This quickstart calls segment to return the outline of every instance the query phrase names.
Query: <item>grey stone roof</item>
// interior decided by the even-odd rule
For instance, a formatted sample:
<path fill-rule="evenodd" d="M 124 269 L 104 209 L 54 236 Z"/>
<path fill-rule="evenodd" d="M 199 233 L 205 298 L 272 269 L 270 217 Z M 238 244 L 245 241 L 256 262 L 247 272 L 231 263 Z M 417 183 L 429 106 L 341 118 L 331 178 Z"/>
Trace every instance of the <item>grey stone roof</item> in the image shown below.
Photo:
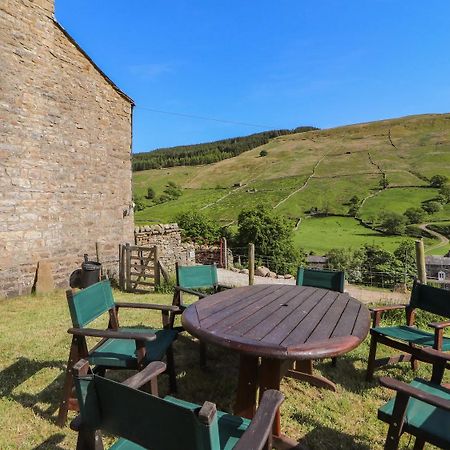
<path fill-rule="evenodd" d="M 427 265 L 438 266 L 450 266 L 450 257 L 436 256 L 425 256 L 425 261 Z"/>

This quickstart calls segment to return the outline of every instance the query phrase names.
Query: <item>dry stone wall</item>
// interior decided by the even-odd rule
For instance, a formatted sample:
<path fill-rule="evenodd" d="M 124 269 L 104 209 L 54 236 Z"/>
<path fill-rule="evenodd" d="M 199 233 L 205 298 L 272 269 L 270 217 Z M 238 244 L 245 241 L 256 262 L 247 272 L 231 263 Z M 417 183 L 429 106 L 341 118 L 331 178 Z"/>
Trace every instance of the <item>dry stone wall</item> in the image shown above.
<path fill-rule="evenodd" d="M 101 242 L 103 263 L 112 271 L 117 271 L 118 244 L 133 239 L 133 214 L 131 209 L 131 124 L 132 102 L 107 79 L 53 18 L 53 0 L 2 0 L 0 6 L 0 298 L 30 292 L 34 281 L 37 264 L 40 260 L 50 260 L 56 285 L 67 286 L 69 273 L 80 265 L 84 253 L 95 256 L 95 242 Z"/>

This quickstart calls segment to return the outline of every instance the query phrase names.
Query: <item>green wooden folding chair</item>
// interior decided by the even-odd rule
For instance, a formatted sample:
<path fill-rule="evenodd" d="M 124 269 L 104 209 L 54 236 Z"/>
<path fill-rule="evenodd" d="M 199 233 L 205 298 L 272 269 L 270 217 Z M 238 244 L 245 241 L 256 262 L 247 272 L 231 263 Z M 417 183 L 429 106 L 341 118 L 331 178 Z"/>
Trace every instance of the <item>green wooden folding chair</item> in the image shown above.
<path fill-rule="evenodd" d="M 339 292 L 344 292 L 345 277 L 344 272 L 339 271 L 321 270 L 307 269 L 302 267 L 298 268 L 296 284 L 300 286 L 309 286 L 327 289 Z"/>
<path fill-rule="evenodd" d="M 396 391 L 396 396 L 378 410 L 378 418 L 388 423 L 389 427 L 384 449 L 389 450 L 397 450 L 399 443 L 399 439 L 404 432 L 415 436 L 414 450 L 423 449 L 426 442 L 444 449 L 450 449 L 450 385 L 442 385 L 444 372 L 450 361 L 450 355 L 433 349 L 421 349 L 422 358 L 433 364 L 433 373 L 430 381 L 417 378 L 408 384 L 391 378 L 384 377 L 380 378 L 380 385 Z"/>
<path fill-rule="evenodd" d="M 88 362 L 82 359 L 73 367 L 76 390 L 80 407 L 80 415 L 72 421 L 71 428 L 78 432 L 77 450 L 98 450 L 103 449 L 101 430 L 120 438 L 109 449 L 122 450 L 265 450 L 273 449 L 271 444 L 273 423 L 277 411 L 284 399 L 279 391 L 269 390 L 264 393 L 258 409 L 252 421 L 217 410 L 214 404 L 209 402 L 199 405 L 169 396 L 158 398 L 156 377 L 165 370 L 164 363 L 154 362 L 150 364 L 138 374 L 121 383 L 90 373 Z M 151 393 L 141 391 L 137 388 L 150 383 L 152 387 Z"/>
<path fill-rule="evenodd" d="M 78 406 L 76 399 L 72 394 L 73 385 L 72 368 L 80 359 L 86 358 L 96 372 L 104 374 L 107 369 L 133 369 L 140 370 L 153 361 L 160 361 L 166 354 L 170 389 L 176 392 L 176 381 L 173 357 L 172 343 L 177 337 L 178 332 L 170 328 L 170 313 L 178 308 L 171 306 L 136 303 L 121 303 L 115 302 L 109 280 L 105 280 L 77 292 L 67 291 L 67 298 L 73 326 L 67 332 L 73 335 L 66 372 L 62 398 L 57 422 L 61 427 L 65 423 L 69 409 L 77 410 Z M 163 329 L 135 328 L 119 328 L 118 314 L 119 308 L 134 308 L 156 310 L 161 310 L 163 319 Z M 107 313 L 109 317 L 109 327 L 105 330 L 88 328 L 92 321 Z M 88 350 L 87 337 L 101 338 L 99 342 L 92 349 Z"/>
<path fill-rule="evenodd" d="M 209 265 L 203 265 L 183 266 L 176 263 L 176 285 L 172 305 L 177 309 L 171 313 L 170 325 L 173 329 L 176 316 L 182 313 L 186 307 L 183 301 L 183 293 L 185 293 L 196 296 L 200 299 L 228 288 L 218 284 L 217 268 L 215 264 Z M 200 341 L 200 363 L 203 367 L 206 363 L 206 345 Z"/>
<path fill-rule="evenodd" d="M 415 279 L 409 305 L 388 305 L 370 309 L 373 316 L 373 324 L 370 330 L 371 340 L 366 377 L 366 381 L 371 381 L 375 369 L 384 365 L 410 361 L 413 370 L 417 369 L 417 362 L 422 355 L 421 348 L 426 347 L 431 347 L 437 350 L 450 351 L 450 338 L 444 337 L 443 333 L 446 327 L 450 327 L 450 291 L 422 284 Z M 416 327 L 414 323 L 416 312 L 422 310 L 444 317 L 447 321 L 428 323 L 429 328 L 434 329 L 434 333 Z M 381 316 L 385 311 L 405 309 L 406 317 L 406 324 L 386 327 L 380 326 Z M 376 360 L 377 344 L 379 343 L 400 350 L 402 354 Z"/>

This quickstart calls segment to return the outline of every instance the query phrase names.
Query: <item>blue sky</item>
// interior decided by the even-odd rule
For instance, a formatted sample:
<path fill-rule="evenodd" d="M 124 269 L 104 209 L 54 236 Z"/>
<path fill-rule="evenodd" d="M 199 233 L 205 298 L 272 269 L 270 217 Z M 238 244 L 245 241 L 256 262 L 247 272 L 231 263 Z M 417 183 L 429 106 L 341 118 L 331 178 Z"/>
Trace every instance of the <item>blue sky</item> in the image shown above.
<path fill-rule="evenodd" d="M 450 111 L 450 0 L 303 0 L 176 0 L 128 1 L 56 0 L 56 18 L 114 82 L 136 102 L 133 130 L 133 151 L 138 152 L 161 147 L 203 142 L 276 128 L 292 128 L 302 125 L 313 125 L 323 128 L 412 114 Z M 160 113 L 150 110 L 156 110 L 235 122 L 231 123 Z"/>

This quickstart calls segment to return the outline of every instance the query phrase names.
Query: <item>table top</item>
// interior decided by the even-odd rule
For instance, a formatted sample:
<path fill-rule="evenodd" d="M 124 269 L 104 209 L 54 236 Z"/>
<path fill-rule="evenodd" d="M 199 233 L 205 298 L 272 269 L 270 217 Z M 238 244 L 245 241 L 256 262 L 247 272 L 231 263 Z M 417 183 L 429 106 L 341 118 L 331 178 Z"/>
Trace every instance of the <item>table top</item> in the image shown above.
<path fill-rule="evenodd" d="M 263 357 L 289 359 L 314 359 L 341 355 L 358 346 L 367 335 L 370 327 L 370 315 L 368 309 L 357 300 L 346 294 L 318 288 L 288 285 L 257 285 L 231 289 L 209 296 L 194 303 L 185 310 L 182 316 L 183 327 L 194 336 L 206 342 L 214 343 L 240 352 Z"/>

